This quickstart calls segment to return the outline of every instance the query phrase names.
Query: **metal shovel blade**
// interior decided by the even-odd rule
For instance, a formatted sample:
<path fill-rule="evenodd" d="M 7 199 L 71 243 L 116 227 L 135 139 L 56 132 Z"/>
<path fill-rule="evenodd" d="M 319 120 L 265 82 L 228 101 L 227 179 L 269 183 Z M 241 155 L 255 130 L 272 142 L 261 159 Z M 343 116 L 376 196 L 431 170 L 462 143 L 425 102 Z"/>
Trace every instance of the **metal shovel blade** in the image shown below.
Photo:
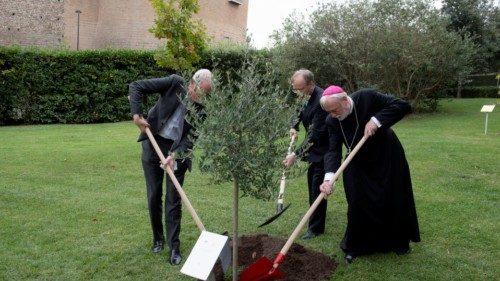
<path fill-rule="evenodd" d="M 240 274 L 240 281 L 270 281 L 275 280 L 284 279 L 284 274 L 278 269 L 273 268 L 273 262 L 264 256 L 252 264 L 247 268 Z"/>
<path fill-rule="evenodd" d="M 275 220 L 279 217 L 288 209 L 291 204 L 290 202 L 286 207 L 270 218 L 260 225 L 258 226 L 259 228 L 268 224 L 269 224 Z"/>

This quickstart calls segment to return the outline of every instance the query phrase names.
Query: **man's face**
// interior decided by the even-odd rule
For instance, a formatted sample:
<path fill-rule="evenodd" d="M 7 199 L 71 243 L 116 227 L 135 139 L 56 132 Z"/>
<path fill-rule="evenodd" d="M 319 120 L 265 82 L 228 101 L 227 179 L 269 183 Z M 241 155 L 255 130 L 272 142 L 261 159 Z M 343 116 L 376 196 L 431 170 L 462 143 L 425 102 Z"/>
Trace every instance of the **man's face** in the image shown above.
<path fill-rule="evenodd" d="M 207 81 L 204 80 L 197 84 L 192 80 L 191 80 L 188 87 L 188 94 L 192 101 L 197 102 L 202 102 L 202 99 L 209 95 L 211 90 L 211 84 Z"/>
<path fill-rule="evenodd" d="M 299 96 L 300 97 L 306 97 L 309 95 L 309 91 L 310 85 L 307 84 L 304 79 L 301 75 L 298 75 L 293 78 L 292 79 L 292 86 L 293 92 Z"/>
<path fill-rule="evenodd" d="M 342 121 L 343 120 L 349 115 L 350 109 L 350 104 L 346 96 L 339 99 L 338 98 L 330 97 L 332 98 L 328 98 L 324 104 L 324 110 L 329 113 L 332 117 L 338 119 Z"/>

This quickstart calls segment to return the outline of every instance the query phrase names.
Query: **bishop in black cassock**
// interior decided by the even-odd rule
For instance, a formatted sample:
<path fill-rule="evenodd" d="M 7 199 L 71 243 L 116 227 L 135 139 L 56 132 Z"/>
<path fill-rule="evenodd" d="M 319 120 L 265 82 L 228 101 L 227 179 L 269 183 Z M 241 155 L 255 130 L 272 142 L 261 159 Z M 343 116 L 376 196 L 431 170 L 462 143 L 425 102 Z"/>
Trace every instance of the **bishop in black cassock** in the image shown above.
<path fill-rule="evenodd" d="M 321 187 L 322 192 L 330 193 L 333 183 L 329 182 L 334 173 L 341 165 L 342 143 L 346 146 L 348 154 L 365 134 L 370 136 L 343 173 L 344 188 L 348 205 L 347 218 L 347 227 L 341 245 L 347 262 L 351 262 L 356 256 L 380 252 L 394 251 L 399 254 L 409 253 L 409 241 L 420 242 L 420 236 L 409 168 L 402 145 L 394 132 L 390 127 L 404 117 L 411 109 L 410 105 L 403 100 L 371 90 L 360 90 L 349 96 L 338 86 L 331 86 L 324 91 L 321 103 L 323 109 L 329 113 L 326 122 L 329 133 L 329 150 L 325 156 L 325 181 Z"/>

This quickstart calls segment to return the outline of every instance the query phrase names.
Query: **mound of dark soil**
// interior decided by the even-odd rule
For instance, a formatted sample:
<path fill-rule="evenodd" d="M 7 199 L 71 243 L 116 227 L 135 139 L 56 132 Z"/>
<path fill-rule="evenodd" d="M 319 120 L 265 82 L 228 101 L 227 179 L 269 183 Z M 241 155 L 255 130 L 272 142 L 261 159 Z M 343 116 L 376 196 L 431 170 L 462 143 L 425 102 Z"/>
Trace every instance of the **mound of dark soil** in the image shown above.
<path fill-rule="evenodd" d="M 329 257 L 321 253 L 307 249 L 300 245 L 293 243 L 285 257 L 285 261 L 277 268 L 285 274 L 285 280 L 291 281 L 318 280 L 327 280 L 333 273 L 337 266 L 337 263 Z M 273 261 L 277 254 L 286 243 L 286 239 L 260 234 L 262 235 L 246 236 L 240 237 L 238 253 L 238 262 L 240 267 L 244 269 L 256 261 L 263 255 Z"/>

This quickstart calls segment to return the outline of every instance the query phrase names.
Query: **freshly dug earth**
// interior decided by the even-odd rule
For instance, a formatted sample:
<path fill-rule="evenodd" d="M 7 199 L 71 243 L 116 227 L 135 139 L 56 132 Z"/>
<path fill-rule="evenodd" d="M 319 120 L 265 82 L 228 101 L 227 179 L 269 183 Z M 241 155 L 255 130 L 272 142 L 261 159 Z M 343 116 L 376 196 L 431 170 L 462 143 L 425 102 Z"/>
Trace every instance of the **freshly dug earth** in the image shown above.
<path fill-rule="evenodd" d="M 291 281 L 318 280 L 327 280 L 333 273 L 338 264 L 331 258 L 321 253 L 307 249 L 300 245 L 293 243 L 284 260 L 285 261 L 277 268 L 285 274 L 285 280 Z M 242 271 L 264 255 L 273 262 L 277 254 L 286 243 L 286 239 L 260 234 L 262 235 L 246 236 L 240 236 L 238 252 L 238 263 Z"/>

